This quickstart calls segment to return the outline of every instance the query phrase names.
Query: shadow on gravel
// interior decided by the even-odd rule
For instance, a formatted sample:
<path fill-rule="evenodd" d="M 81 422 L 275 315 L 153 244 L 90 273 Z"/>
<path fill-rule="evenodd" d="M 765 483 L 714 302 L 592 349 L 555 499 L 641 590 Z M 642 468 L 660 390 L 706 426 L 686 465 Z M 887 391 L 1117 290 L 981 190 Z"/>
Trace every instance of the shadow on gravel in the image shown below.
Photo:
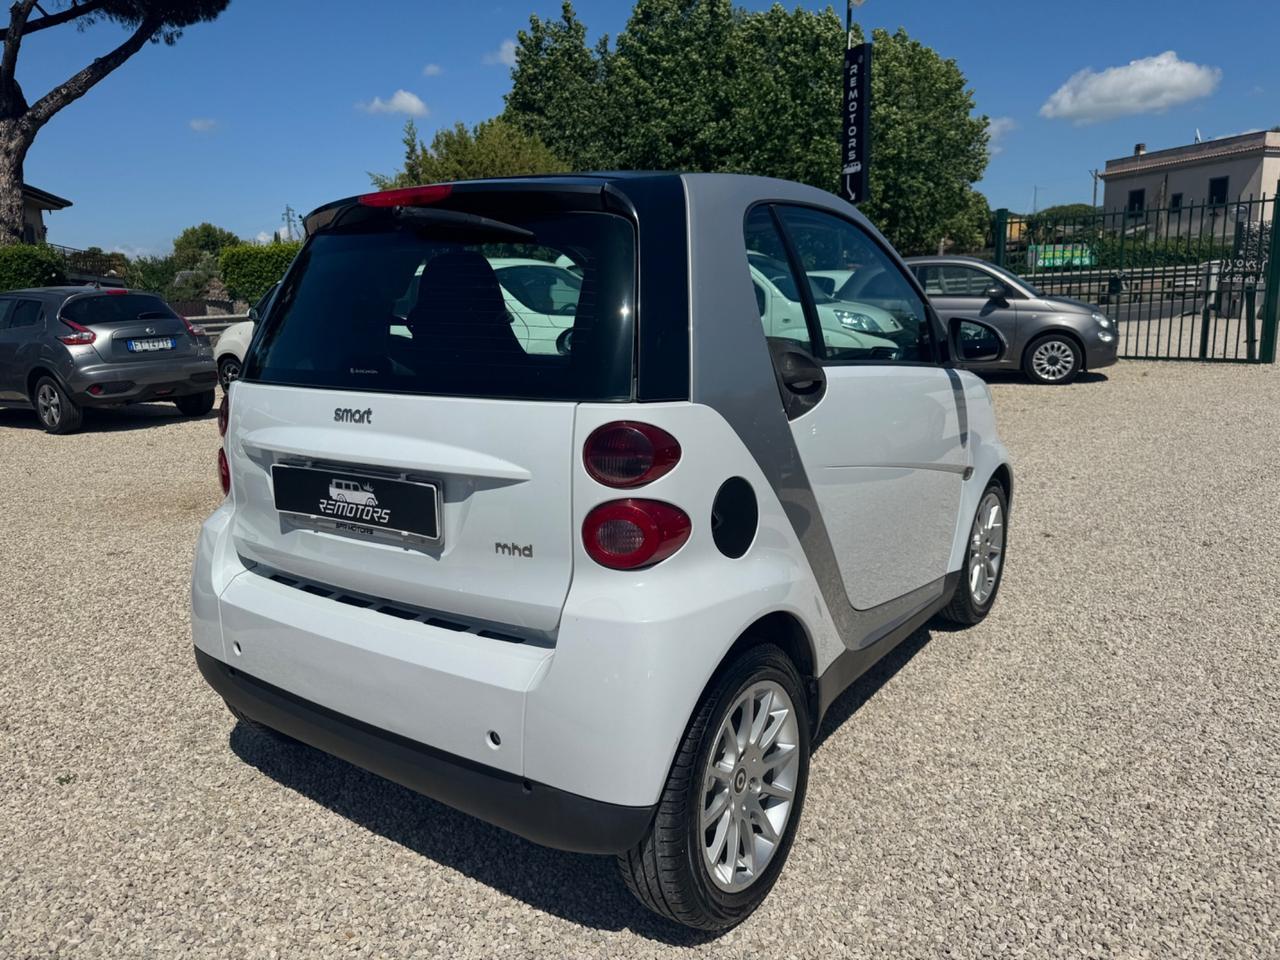
<path fill-rule="evenodd" d="M 544 848 L 302 744 L 284 743 L 254 733 L 238 723 L 230 735 L 230 748 L 241 759 L 280 784 L 299 793 L 347 819 L 410 850 L 543 911 L 584 926 L 607 931 L 627 930 L 667 945 L 692 946 L 715 939 L 717 935 L 690 930 L 668 923 L 644 909 L 626 890 L 611 858 L 568 853 Z M 426 901 L 423 910 L 433 909 Z"/>
<path fill-rule="evenodd" d="M 975 371 L 973 373 L 988 383 L 1020 383 L 1028 388 L 1034 389 L 1053 386 L 1033 383 L 1026 378 L 1022 373 L 1011 371 Z M 1079 374 L 1073 383 L 1078 384 L 1095 384 L 1107 382 L 1109 378 L 1102 372 L 1086 371 Z"/>
<path fill-rule="evenodd" d="M 216 407 L 209 413 L 199 417 L 184 416 L 172 403 L 158 402 L 132 405 L 116 408 L 86 408 L 83 425 L 79 433 L 111 433 L 145 429 L 188 420 L 217 420 Z M 10 428 L 44 432 L 34 410 L 18 408 L 0 408 L 0 428 Z"/>
<path fill-rule="evenodd" d="M 834 732 L 866 703 L 932 639 L 931 631 L 948 632 L 951 625 L 935 620 L 910 635 L 888 654 L 880 660 L 840 695 L 829 707 L 813 743 L 812 749 L 815 753 Z"/>

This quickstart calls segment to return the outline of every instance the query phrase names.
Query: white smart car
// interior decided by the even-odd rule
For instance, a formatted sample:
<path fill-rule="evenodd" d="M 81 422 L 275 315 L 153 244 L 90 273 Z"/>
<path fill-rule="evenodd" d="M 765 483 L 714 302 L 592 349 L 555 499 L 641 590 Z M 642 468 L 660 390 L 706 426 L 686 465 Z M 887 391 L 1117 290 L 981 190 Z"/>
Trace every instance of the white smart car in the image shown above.
<path fill-rule="evenodd" d="M 246 727 L 303 741 L 535 841 L 568 850 L 616 855 L 627 886 L 651 909 L 679 923 L 714 931 L 738 923 L 762 901 L 784 867 L 805 803 L 811 741 L 831 702 L 874 662 L 935 615 L 972 625 L 989 614 L 1000 586 L 1013 479 L 985 385 L 963 366 L 999 353 L 1003 341 L 979 321 L 941 323 L 896 253 L 853 207 L 822 191 L 786 181 L 726 175 L 612 174 L 463 182 L 341 199 L 308 215 L 306 246 L 289 271 L 221 411 L 220 477 L 227 498 L 202 527 L 192 576 L 193 632 L 198 669 Z M 580 266 L 568 353 L 542 352 L 519 341 L 497 272 L 505 259 L 549 261 L 560 255 Z M 861 342 L 824 323 L 802 270 L 853 264 L 887 272 L 868 304 L 891 314 L 897 329 Z M 762 256 L 785 265 L 796 288 L 802 331 L 777 337 L 763 325 L 750 266 Z M 377 506 L 331 503 L 336 482 L 366 490 Z"/>

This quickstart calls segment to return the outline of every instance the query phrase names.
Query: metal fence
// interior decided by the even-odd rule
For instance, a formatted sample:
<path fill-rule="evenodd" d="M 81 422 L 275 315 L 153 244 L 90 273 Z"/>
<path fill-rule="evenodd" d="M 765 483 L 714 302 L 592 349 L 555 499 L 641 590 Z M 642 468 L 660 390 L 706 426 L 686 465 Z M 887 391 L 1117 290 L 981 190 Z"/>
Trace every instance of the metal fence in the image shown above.
<path fill-rule="evenodd" d="M 1121 357 L 1141 359 L 1177 359 L 1264 363 L 1275 363 L 1280 300 L 1280 257 L 1270 255 L 1280 249 L 1280 224 L 1275 197 L 1224 204 L 1195 204 L 1159 209 L 1100 211 L 1077 216 L 1016 216 L 1003 209 L 995 212 L 988 252 L 995 263 L 1023 277 L 1047 296 L 1070 297 L 1099 305 L 1117 321 Z"/>

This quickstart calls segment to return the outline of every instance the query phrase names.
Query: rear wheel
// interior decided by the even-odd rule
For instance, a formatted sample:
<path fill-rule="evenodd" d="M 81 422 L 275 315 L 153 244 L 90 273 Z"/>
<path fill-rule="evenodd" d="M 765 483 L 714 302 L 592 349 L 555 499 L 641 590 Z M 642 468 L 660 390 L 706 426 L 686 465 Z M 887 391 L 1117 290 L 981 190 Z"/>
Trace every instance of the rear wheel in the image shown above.
<path fill-rule="evenodd" d="M 1032 381 L 1043 384 L 1064 385 L 1075 379 L 1082 367 L 1082 357 L 1080 348 L 1071 337 L 1061 334 L 1048 334 L 1036 340 L 1027 348 L 1023 362 L 1024 373 Z"/>
<path fill-rule="evenodd" d="M 766 896 L 780 874 L 793 841 L 802 810 L 809 767 L 810 734 L 808 710 L 802 683 L 791 660 L 776 645 L 753 646 L 714 682 L 694 714 L 673 763 L 653 824 L 642 842 L 617 860 L 628 889 L 649 909 L 680 924 L 706 930 L 728 929 L 748 917 Z"/>
<path fill-rule="evenodd" d="M 174 402 L 181 413 L 187 416 L 202 416 L 208 413 L 213 408 L 215 401 L 215 394 L 213 390 L 203 392 L 175 398 Z"/>
<path fill-rule="evenodd" d="M 219 382 L 224 392 L 228 389 L 231 382 L 239 379 L 241 372 L 241 364 L 239 359 L 231 354 L 221 358 L 218 363 L 218 374 Z"/>
<path fill-rule="evenodd" d="M 986 617 L 993 605 L 1002 579 L 1006 541 L 1007 497 L 1002 487 L 993 481 L 985 490 L 975 515 L 961 571 L 962 577 L 950 602 L 940 613 L 943 618 L 959 625 L 968 626 L 976 624 Z"/>
<path fill-rule="evenodd" d="M 67 434 L 75 432 L 80 429 L 83 419 L 83 411 L 68 396 L 58 383 L 53 378 L 46 376 L 38 380 L 33 396 L 38 417 L 45 431 L 52 434 Z"/>

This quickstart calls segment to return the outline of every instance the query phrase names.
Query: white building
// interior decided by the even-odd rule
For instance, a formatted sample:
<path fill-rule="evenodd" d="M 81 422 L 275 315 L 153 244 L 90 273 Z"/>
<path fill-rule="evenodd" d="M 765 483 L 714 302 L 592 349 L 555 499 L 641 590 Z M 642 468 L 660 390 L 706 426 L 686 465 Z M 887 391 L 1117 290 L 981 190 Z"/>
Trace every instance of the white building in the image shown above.
<path fill-rule="evenodd" d="M 1165 209 L 1175 211 L 1183 207 L 1202 204 L 1225 205 L 1276 197 L 1280 192 L 1280 132 L 1261 131 L 1147 153 L 1145 144 L 1137 144 L 1133 155 L 1107 161 L 1102 176 L 1105 183 L 1104 208 L 1106 212 L 1126 211 L 1135 218 L 1147 210 Z"/>

